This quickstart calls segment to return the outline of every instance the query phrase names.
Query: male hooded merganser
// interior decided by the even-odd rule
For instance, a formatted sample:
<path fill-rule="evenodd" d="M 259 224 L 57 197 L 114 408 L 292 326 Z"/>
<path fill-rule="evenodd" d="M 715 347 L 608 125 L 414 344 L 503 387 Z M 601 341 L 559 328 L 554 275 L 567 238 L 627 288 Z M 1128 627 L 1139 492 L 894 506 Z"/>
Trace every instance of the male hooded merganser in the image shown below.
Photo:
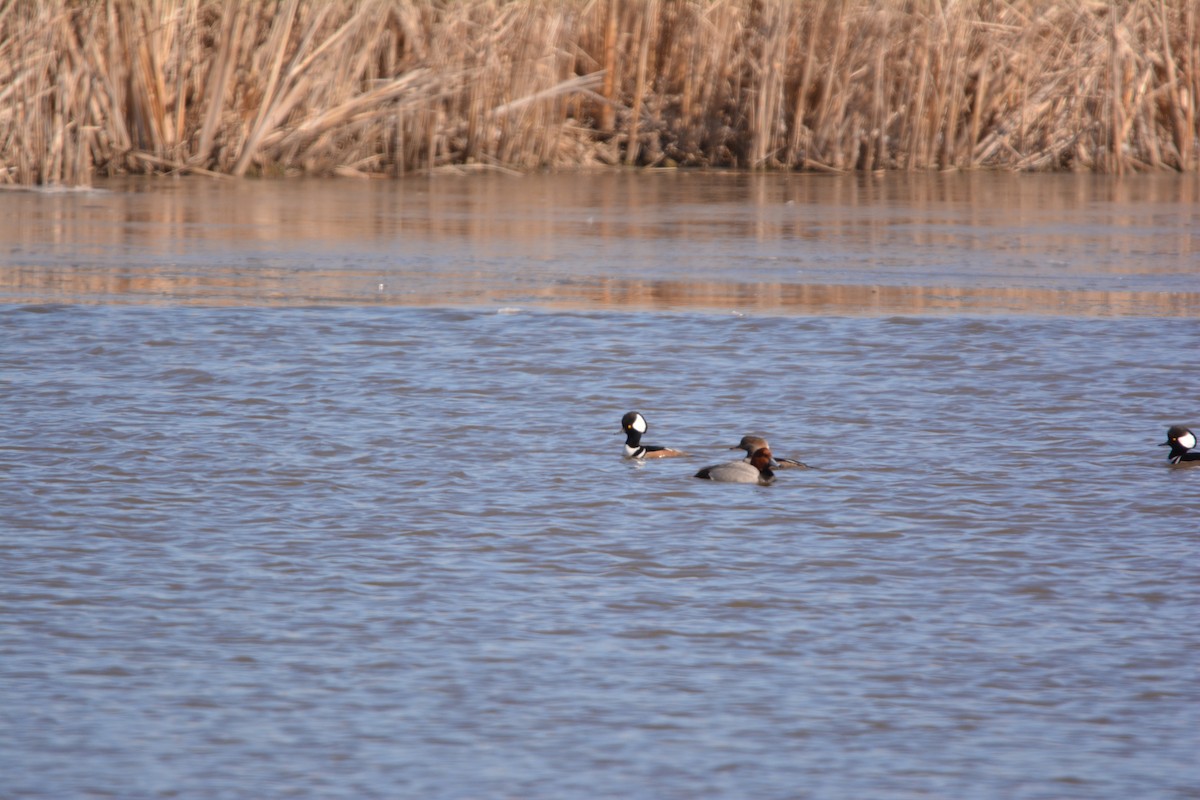
<path fill-rule="evenodd" d="M 747 462 L 755 451 L 762 448 L 770 449 L 766 439 L 760 437 L 749 435 L 745 435 L 737 445 L 730 447 L 731 450 L 742 449 L 747 452 Z M 784 458 L 776 458 L 776 468 L 784 469 L 795 468 L 805 469 L 810 468 L 807 464 L 796 460 Z"/>
<path fill-rule="evenodd" d="M 641 436 L 649 429 L 645 419 L 639 412 L 631 411 L 624 415 L 621 422 L 622 428 L 626 435 L 624 450 L 624 457 L 639 459 L 676 457 L 689 455 L 684 452 L 660 446 L 649 446 L 640 444 Z"/>
<path fill-rule="evenodd" d="M 748 460 L 734 461 L 707 467 L 696 473 L 695 477 L 722 482 L 769 484 L 773 481 L 775 476 L 771 469 L 776 463 L 769 449 L 764 447 L 756 450 Z"/>
<path fill-rule="evenodd" d="M 1169 461 L 1173 466 L 1182 463 L 1195 463 L 1200 462 L 1200 452 L 1188 452 L 1197 445 L 1196 435 L 1187 427 L 1180 425 L 1172 425 L 1167 432 L 1167 441 L 1160 444 L 1160 446 L 1171 446 L 1171 451 L 1168 456 Z"/>

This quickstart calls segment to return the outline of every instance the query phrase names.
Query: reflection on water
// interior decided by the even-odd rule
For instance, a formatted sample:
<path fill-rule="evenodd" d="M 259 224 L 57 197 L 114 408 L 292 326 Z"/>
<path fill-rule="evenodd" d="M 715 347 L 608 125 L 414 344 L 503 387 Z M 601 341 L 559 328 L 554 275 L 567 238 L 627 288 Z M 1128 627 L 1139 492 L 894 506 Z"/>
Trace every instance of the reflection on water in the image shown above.
<path fill-rule="evenodd" d="M 399 181 L 212 182 L 198 179 L 113 182 L 96 192 L 0 192 L 0 301 L 137 302 L 292 305 L 369 303 L 415 305 L 531 304 L 562 308 L 721 309 L 792 313 L 922 313 L 947 311 L 1186 316 L 1200 313 L 1200 177 L 1169 175 L 1132 176 L 971 174 L 867 177 L 666 172 L 660 173 L 439 177 Z"/>

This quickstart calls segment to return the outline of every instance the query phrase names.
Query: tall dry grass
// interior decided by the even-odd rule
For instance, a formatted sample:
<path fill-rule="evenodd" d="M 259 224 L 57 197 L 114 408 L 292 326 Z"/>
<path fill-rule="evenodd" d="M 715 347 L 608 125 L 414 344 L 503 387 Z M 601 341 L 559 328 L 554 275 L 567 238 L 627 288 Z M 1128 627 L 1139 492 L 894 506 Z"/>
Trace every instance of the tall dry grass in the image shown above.
<path fill-rule="evenodd" d="M 616 164 L 843 170 L 980 168 L 1191 171 L 1200 163 L 1200 15 L 1195 0 L 819 0 L 562 0 L 558 2 L 391 0 L 0 0 L 0 182 L 86 184 L 95 173 L 187 171 L 228 175 L 305 173 L 394 174 L 444 167 L 518 169 Z"/>

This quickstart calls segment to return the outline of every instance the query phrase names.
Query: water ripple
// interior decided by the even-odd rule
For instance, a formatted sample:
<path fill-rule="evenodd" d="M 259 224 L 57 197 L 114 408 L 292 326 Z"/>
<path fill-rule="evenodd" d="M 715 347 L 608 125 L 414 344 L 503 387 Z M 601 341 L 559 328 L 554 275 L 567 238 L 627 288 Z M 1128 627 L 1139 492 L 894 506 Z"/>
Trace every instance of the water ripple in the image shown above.
<path fill-rule="evenodd" d="M 1171 382 L 1194 354 L 1194 329 L 1174 321 L 1053 318 L 798 318 L 678 314 L 501 314 L 480 310 L 147 308 L 50 306 L 0 308 L 0 508 L 0 672 L 10 745 L 0 760 L 0 794 L 25 797 L 288 794 L 309 797 L 423 795 L 439 797 L 960 796 L 1075 798 L 1187 797 L 1195 784 L 1198 569 L 1186 514 L 1200 470 L 1168 470 L 1157 446 L 1168 423 L 1189 421 Z M 713 485 L 690 476 L 753 430 L 817 469 L 781 472 L 773 487 Z M 619 416 L 632 407 L 648 415 L 650 441 L 688 449 L 693 458 L 635 464 L 620 460 Z"/>

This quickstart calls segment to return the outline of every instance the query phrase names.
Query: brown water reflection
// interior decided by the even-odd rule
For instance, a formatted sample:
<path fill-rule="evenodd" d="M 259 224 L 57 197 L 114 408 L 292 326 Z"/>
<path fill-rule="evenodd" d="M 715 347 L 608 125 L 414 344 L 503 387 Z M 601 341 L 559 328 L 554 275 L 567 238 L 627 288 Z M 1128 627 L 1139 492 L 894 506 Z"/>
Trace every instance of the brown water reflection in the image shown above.
<path fill-rule="evenodd" d="M 0 301 L 298 305 L 321 304 L 469 305 L 487 304 L 609 309 L 694 309 L 784 313 L 858 313 L 1009 312 L 1047 314 L 1196 316 L 1200 307 L 1200 177 L 1172 175 L 1133 176 L 968 174 L 868 177 L 667 172 L 516 176 L 446 175 L 401 181 L 279 181 L 140 180 L 113 182 L 94 192 L 0 192 Z"/>

